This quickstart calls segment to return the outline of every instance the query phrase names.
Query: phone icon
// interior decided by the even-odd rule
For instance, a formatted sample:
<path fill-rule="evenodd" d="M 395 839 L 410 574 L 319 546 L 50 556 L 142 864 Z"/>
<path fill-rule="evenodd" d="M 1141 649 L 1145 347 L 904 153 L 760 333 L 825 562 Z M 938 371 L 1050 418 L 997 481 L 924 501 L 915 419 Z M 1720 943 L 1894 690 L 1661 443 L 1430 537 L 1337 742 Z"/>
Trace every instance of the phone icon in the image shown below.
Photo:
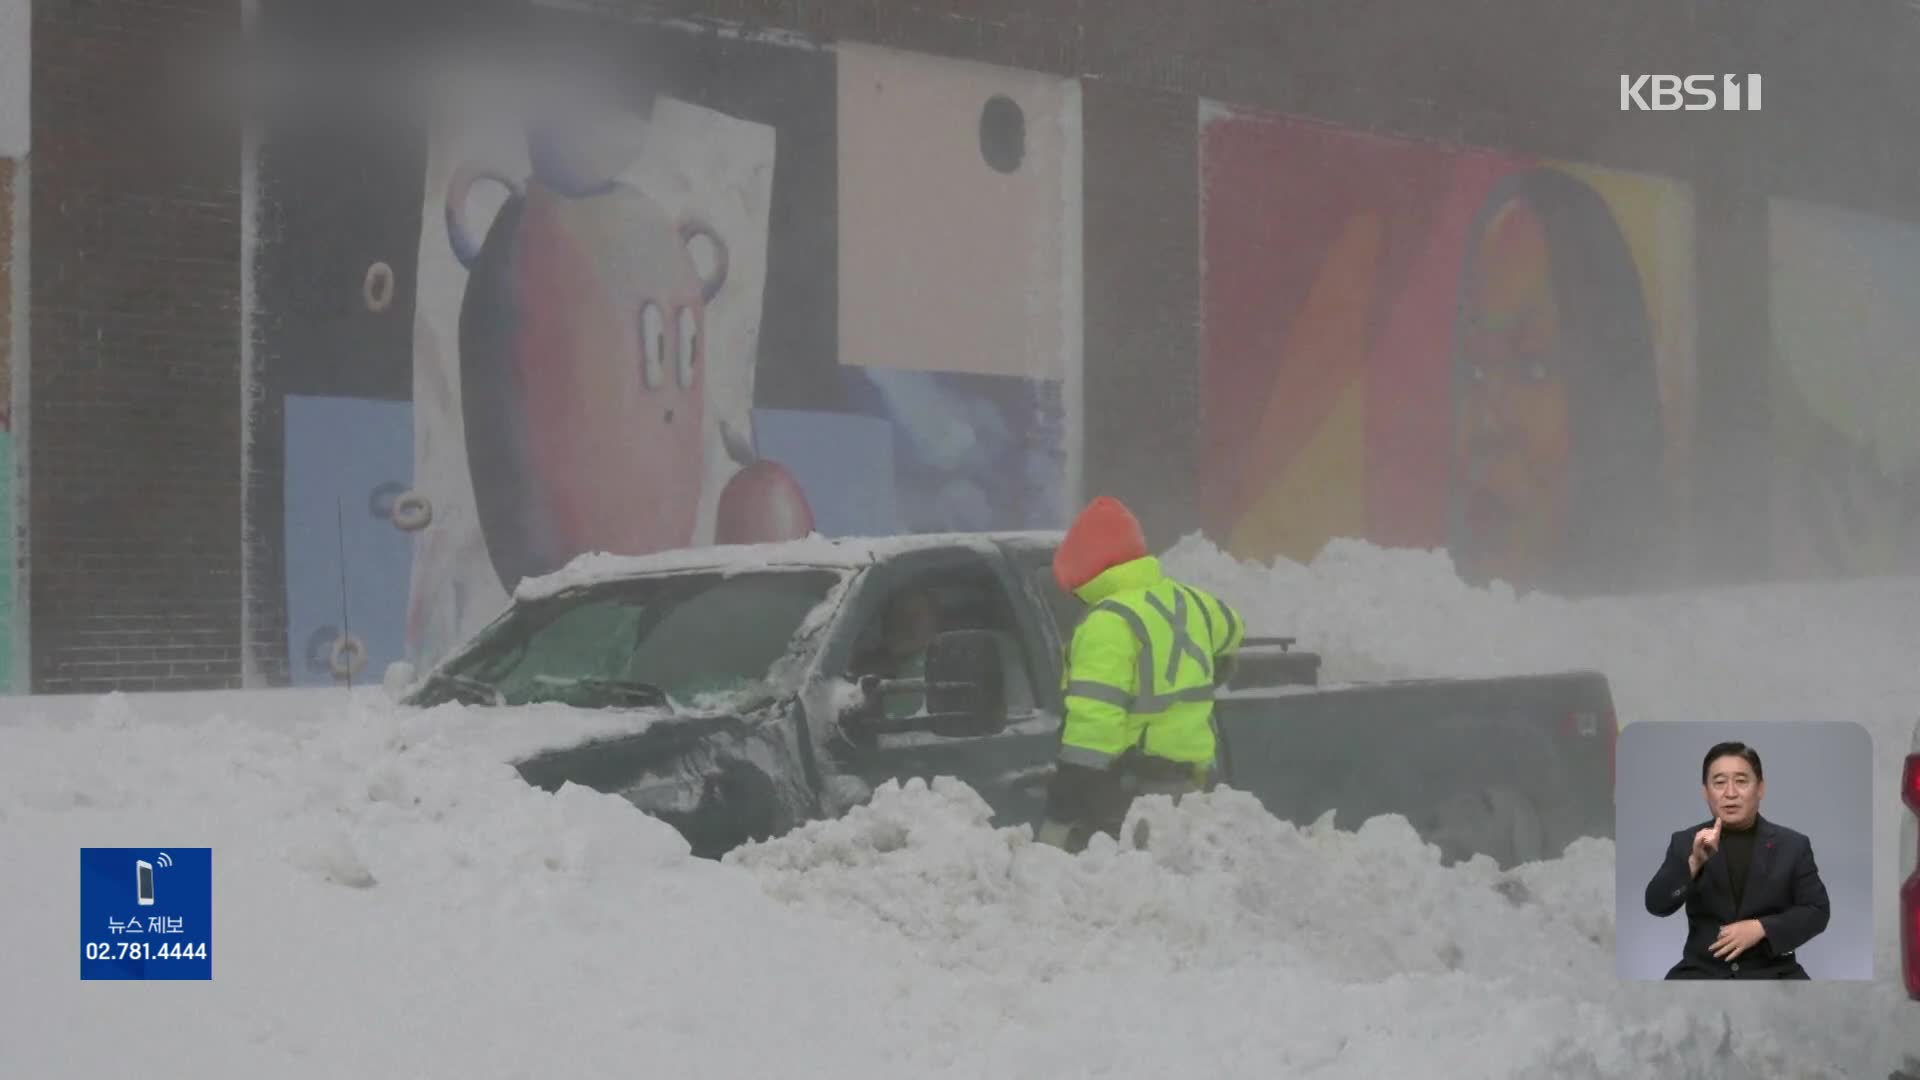
<path fill-rule="evenodd" d="M 138 904 L 142 906 L 150 906 L 155 903 L 154 894 L 153 864 L 143 860 L 137 860 L 136 865 L 138 881 Z"/>

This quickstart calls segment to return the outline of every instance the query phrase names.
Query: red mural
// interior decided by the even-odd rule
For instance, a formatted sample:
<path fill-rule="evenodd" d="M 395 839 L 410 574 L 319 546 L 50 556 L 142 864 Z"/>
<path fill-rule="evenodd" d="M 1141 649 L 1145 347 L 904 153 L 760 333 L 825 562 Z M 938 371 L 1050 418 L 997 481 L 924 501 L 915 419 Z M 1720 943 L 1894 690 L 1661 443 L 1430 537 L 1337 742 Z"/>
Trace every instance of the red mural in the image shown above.
<path fill-rule="evenodd" d="M 1691 331 L 1684 319 L 1660 319 L 1657 273 L 1641 266 L 1674 261 L 1660 230 L 1678 192 L 1665 183 L 1489 152 L 1362 134 L 1302 120 L 1207 109 L 1202 125 L 1202 506 L 1208 532 L 1239 557 L 1311 559 L 1329 539 L 1352 536 L 1387 545 L 1449 549 L 1464 577 L 1543 587 L 1606 588 L 1626 582 L 1627 551 L 1664 506 L 1661 368 Z"/>

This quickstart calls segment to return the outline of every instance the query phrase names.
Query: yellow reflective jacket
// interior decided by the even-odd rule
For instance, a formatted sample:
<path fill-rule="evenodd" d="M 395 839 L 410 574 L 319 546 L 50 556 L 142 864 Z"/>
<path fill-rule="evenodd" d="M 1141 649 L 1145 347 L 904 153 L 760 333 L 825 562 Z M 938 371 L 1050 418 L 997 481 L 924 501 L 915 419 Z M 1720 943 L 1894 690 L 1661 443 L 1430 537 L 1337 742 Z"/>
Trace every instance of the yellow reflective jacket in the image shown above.
<path fill-rule="evenodd" d="M 1178 582 L 1164 574 L 1157 558 L 1149 556 L 1113 566 L 1075 591 L 1091 607 L 1073 631 L 1064 672 L 1065 712 L 1059 761 L 1102 769 L 1136 746 L 1151 755 L 1195 766 L 1198 773 L 1213 765 L 1217 747 L 1212 721 L 1216 661 L 1236 651 L 1244 636 L 1244 624 L 1233 608 L 1202 590 Z"/>

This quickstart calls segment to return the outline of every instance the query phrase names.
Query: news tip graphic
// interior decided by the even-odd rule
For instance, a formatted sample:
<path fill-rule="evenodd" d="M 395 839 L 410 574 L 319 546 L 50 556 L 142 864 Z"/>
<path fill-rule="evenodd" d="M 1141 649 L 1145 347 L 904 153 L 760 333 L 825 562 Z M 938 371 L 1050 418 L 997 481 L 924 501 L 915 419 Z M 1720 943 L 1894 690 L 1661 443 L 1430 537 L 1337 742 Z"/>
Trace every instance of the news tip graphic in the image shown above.
<path fill-rule="evenodd" d="M 81 980 L 211 980 L 211 848 L 81 848 L 80 857 Z"/>

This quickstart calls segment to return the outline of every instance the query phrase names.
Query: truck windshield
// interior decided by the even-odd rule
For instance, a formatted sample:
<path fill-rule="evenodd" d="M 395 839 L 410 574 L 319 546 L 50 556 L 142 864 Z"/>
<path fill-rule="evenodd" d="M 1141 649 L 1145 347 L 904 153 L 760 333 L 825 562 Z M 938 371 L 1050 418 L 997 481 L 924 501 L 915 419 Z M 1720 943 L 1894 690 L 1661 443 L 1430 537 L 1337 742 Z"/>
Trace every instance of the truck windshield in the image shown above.
<path fill-rule="evenodd" d="M 809 570 L 725 574 L 720 572 L 684 574 L 609 583 L 517 605 L 462 654 L 431 676 L 413 701 L 426 707 L 454 700 L 515 705 L 554 700 L 593 708 L 625 704 L 742 707 L 778 694 L 779 688 L 768 685 L 769 670 L 791 649 L 802 622 L 840 580 L 834 572 Z"/>

